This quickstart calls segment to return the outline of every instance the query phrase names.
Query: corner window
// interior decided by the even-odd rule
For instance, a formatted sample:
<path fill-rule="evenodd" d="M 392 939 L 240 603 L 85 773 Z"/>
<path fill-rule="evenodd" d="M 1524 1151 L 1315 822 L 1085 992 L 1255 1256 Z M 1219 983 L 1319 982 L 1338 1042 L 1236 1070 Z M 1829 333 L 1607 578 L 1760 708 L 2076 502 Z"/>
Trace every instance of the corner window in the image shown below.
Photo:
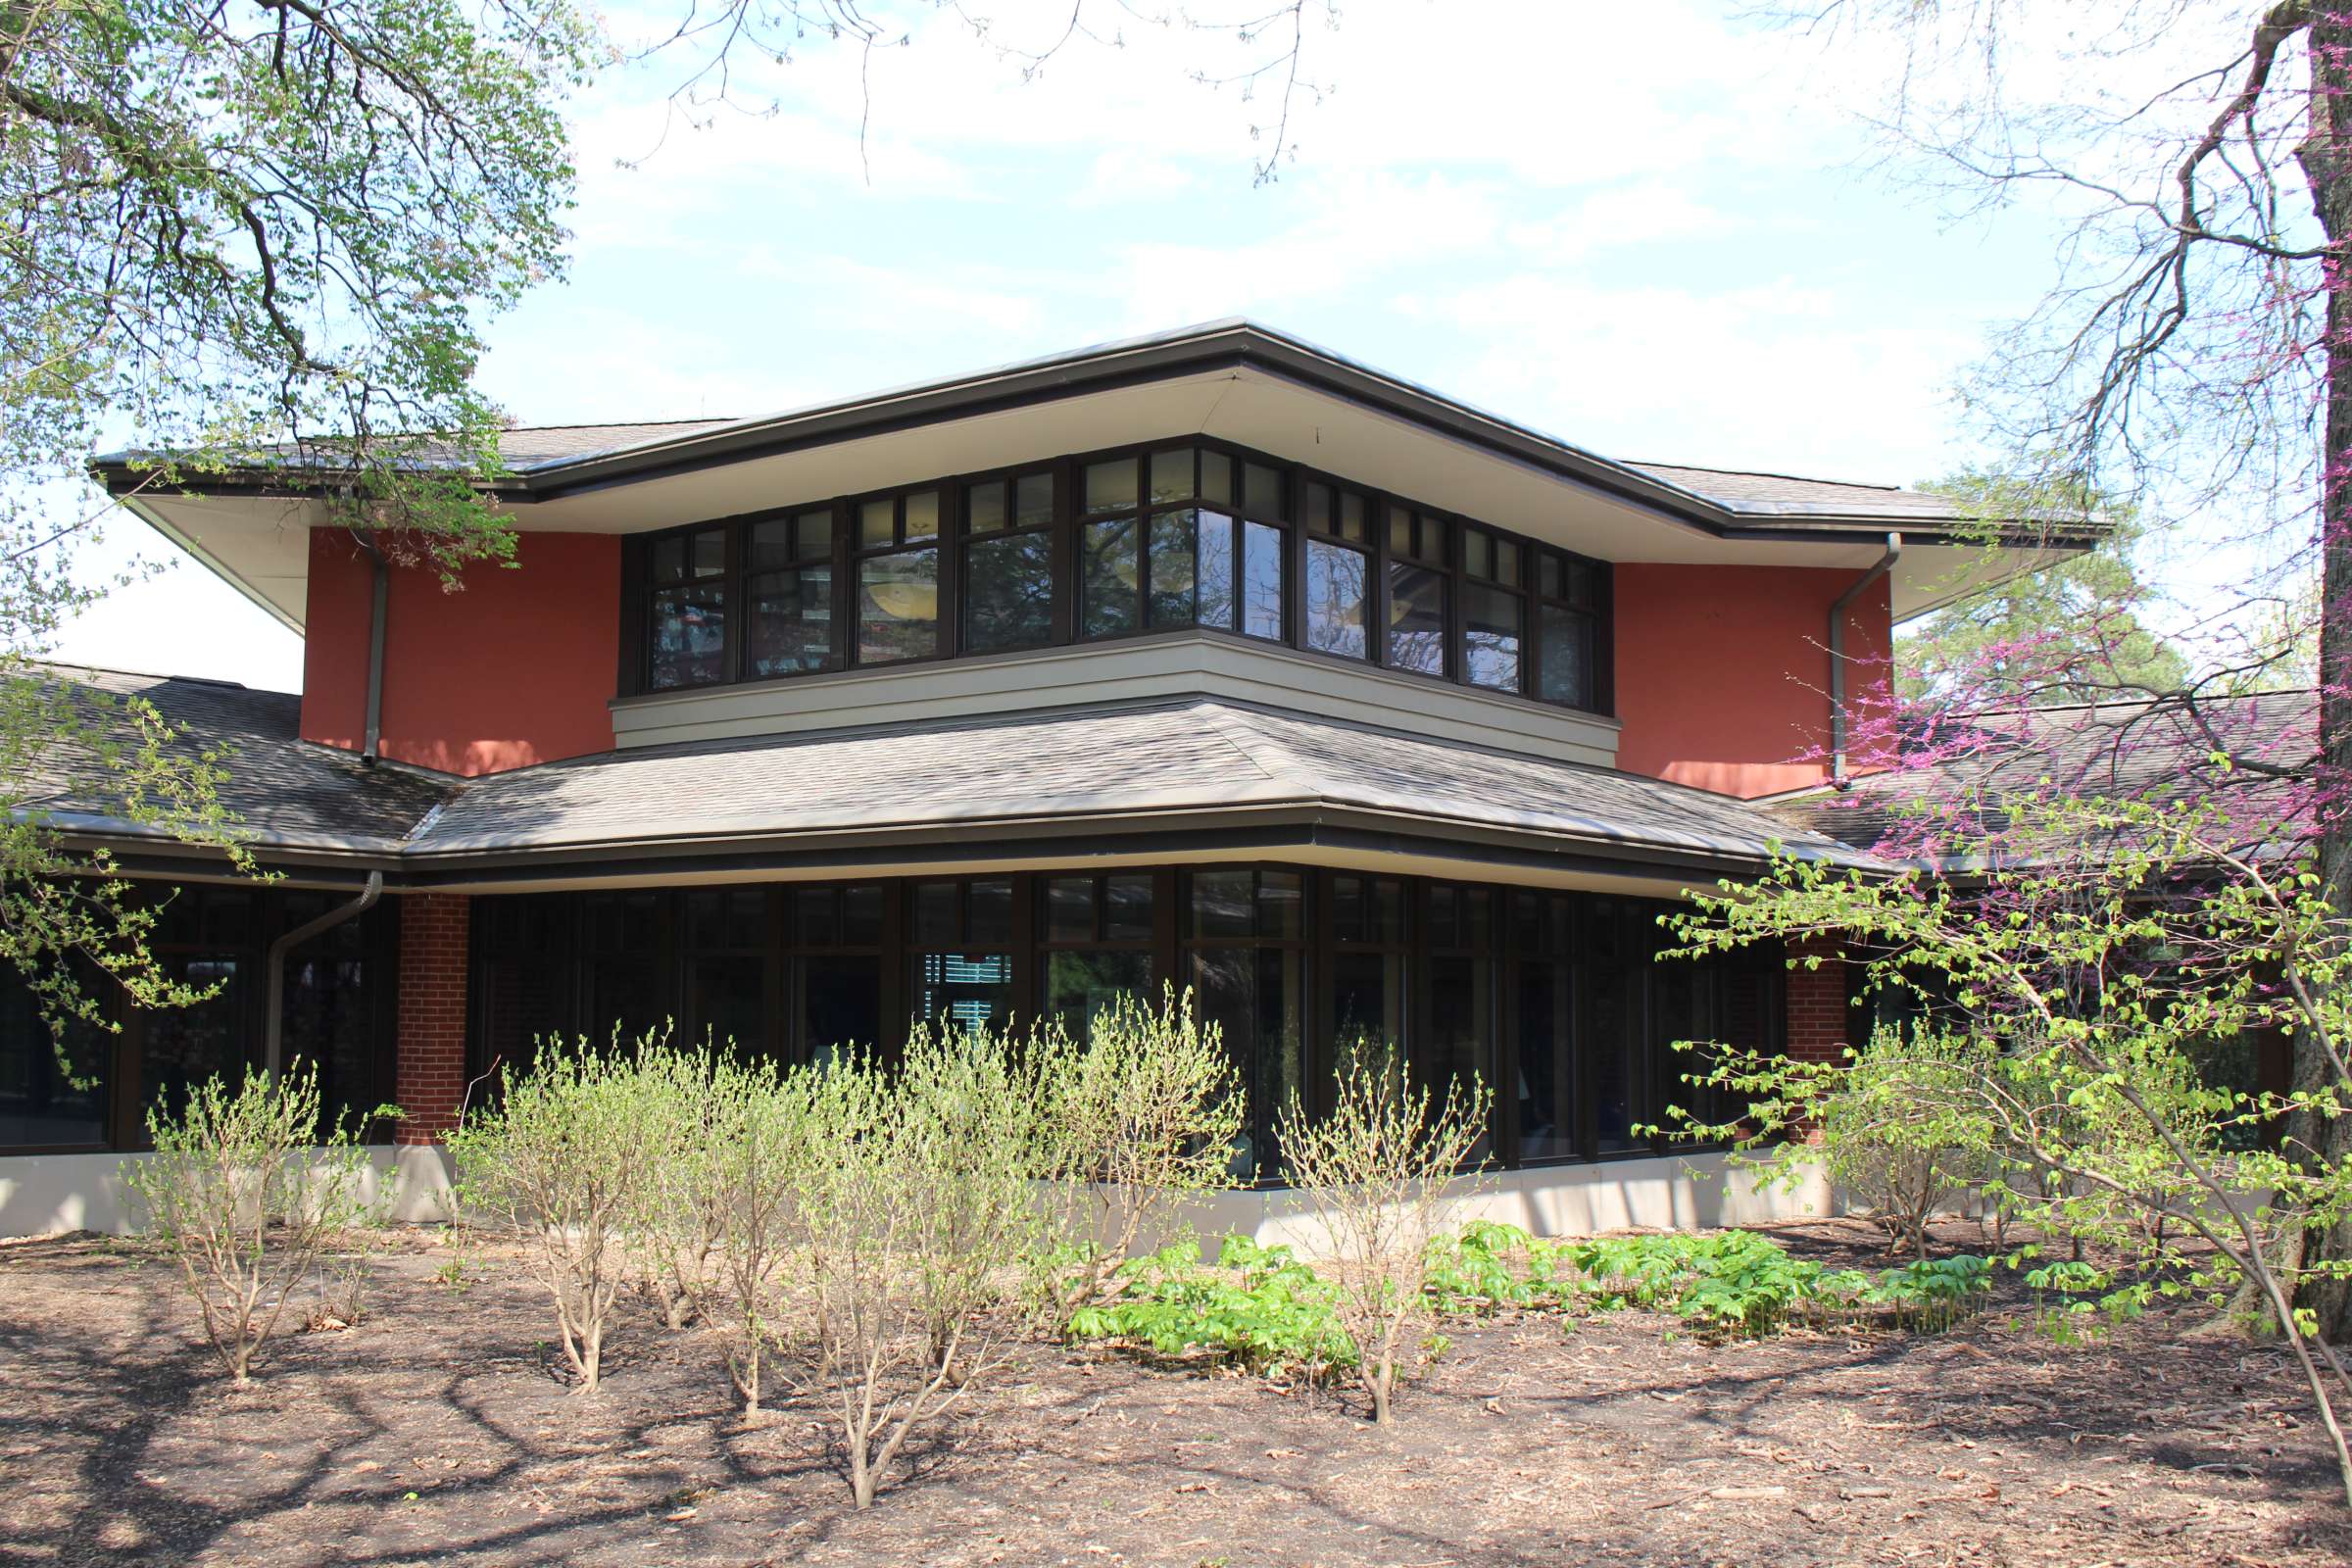
<path fill-rule="evenodd" d="M 1462 672 L 1465 680 L 1474 685 L 1512 692 L 1521 690 L 1526 620 L 1521 544 L 1479 527 L 1465 527 L 1462 531 L 1464 562 Z"/>
<path fill-rule="evenodd" d="M 1601 632 L 1601 566 L 1557 552 L 1542 551 L 1539 558 L 1537 608 L 1539 652 L 1535 673 L 1535 695 L 1544 700 L 1575 708 L 1597 710 L 1601 706 L 1598 675 L 1597 642 Z"/>
<path fill-rule="evenodd" d="M 1237 521 L 1230 510 L 1233 463 L 1221 454 L 1181 447 L 1088 464 L 1084 469 L 1083 521 L 1079 528 L 1081 636 L 1091 638 L 1199 626 L 1232 630 L 1246 614 L 1244 574 L 1237 557 Z"/>
<path fill-rule="evenodd" d="M 1302 518 L 1306 530 L 1303 643 L 1308 650 L 1360 660 L 1368 658 L 1373 571 L 1367 503 L 1363 497 L 1312 480 L 1301 487 Z"/>

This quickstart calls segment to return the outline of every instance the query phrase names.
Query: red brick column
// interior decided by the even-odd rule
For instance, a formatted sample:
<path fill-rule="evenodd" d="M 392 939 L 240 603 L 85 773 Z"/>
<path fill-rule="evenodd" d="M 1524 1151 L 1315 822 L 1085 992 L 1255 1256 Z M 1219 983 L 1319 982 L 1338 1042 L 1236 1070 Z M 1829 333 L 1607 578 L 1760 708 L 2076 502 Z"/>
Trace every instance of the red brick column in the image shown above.
<path fill-rule="evenodd" d="M 1841 944 L 1829 937 L 1812 937 L 1788 943 L 1788 967 L 1785 995 L 1785 1054 L 1793 1060 L 1832 1063 L 1842 1062 L 1847 1046 L 1848 1001 Z M 1791 1135 L 1807 1143 L 1819 1143 L 1819 1129 L 1808 1120 L 1791 1127 Z"/>
<path fill-rule="evenodd" d="M 405 1116 L 397 1125 L 396 1142 L 406 1145 L 435 1144 L 455 1122 L 465 1087 L 467 1000 L 469 900 L 462 895 L 407 895 L 400 898 L 396 1095 Z"/>

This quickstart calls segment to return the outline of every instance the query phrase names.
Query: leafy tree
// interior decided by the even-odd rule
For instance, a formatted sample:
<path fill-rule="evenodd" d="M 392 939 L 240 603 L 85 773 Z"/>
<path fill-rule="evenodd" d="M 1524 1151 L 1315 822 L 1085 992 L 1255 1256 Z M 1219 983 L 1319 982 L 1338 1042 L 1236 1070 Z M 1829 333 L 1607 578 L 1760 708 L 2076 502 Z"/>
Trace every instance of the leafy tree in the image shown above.
<path fill-rule="evenodd" d="M 2285 1117 L 2328 1127 L 2352 1112 L 2352 1067 L 2347 1067 L 2346 927 L 2316 873 L 2240 853 L 2214 807 L 2056 801 L 2029 808 L 2040 854 L 1992 872 L 1981 889 L 1915 872 L 1880 878 L 1782 858 L 1760 884 L 1725 887 L 1674 921 L 1689 956 L 1764 941 L 1847 940 L 1867 992 L 1905 992 L 1954 1024 L 1868 1058 L 1858 1082 L 1840 1065 L 1724 1050 L 1706 1081 L 1748 1102 L 1744 1123 L 1700 1132 L 1772 1149 L 1765 1163 L 1791 1177 L 1816 1156 L 1805 1130 L 1960 1151 L 2013 1216 L 2051 1236 L 2094 1239 L 2135 1263 L 2140 1277 L 2109 1298 L 2122 1308 L 2152 1292 L 2195 1292 L 2220 1306 L 2241 1289 L 2285 1341 L 2309 1387 L 2352 1504 L 2352 1451 L 2337 1413 L 2352 1393 L 2352 1373 L 2308 1299 L 2309 1286 L 2352 1277 L 2352 1264 L 2295 1246 L 2302 1236 L 2341 1225 L 2352 1208 L 2352 1161 L 2293 1138 L 2273 1149 L 2262 1131 Z M 2220 1045 L 2274 1028 L 2307 1041 L 2326 1077 L 2282 1095 L 2208 1081 L 2199 1064 Z"/>
<path fill-rule="evenodd" d="M 2065 225 L 2043 299 L 2000 338 L 1965 390 L 1978 433 L 2025 482 L 2078 484 L 2247 563 L 2201 607 L 2203 623 L 2221 629 L 2188 677 L 2149 706 L 2151 723 L 2118 725 L 2107 744 L 2125 775 L 2181 714 L 2202 725 L 2209 696 L 2268 684 L 2316 650 L 2318 730 L 2305 757 L 2248 752 L 2217 729 L 2213 748 L 2243 773 L 2284 776 L 2294 787 L 2273 802 L 2274 849 L 2308 854 L 2328 906 L 2352 912 L 2352 2 L 2332 0 L 2128 0 L 2090 15 L 2064 0 L 1990 5 L 1975 0 L 1790 0 L 1786 17 L 1835 43 L 1850 35 L 1891 41 L 1900 58 L 1882 74 L 1889 99 L 1865 110 L 1903 169 L 1970 213 L 2026 201 Z M 2318 1166 L 2352 1159 L 2352 1119 L 2314 1100 L 2288 1108 L 2289 1135 Z M 2352 1278 L 2318 1267 L 2297 1274 L 2303 1301 L 2338 1340 L 2352 1340 Z M 2288 1241 L 2323 1261 L 2352 1259 L 2352 1217 L 2338 1215 Z M 2333 1080 L 2314 1031 L 2295 1034 L 2295 1083 L 2312 1092 Z"/>
<path fill-rule="evenodd" d="M 2097 515 L 2113 532 L 2097 548 L 1975 591 L 1914 623 L 1896 643 L 1897 696 L 1913 702 L 1940 700 L 2008 707 L 2120 699 L 2180 689 L 2190 673 L 2187 659 L 2140 618 L 2150 596 L 2132 553 L 2141 531 L 2131 515 L 2078 497 L 2054 505 L 2031 485 L 1976 470 L 1921 486 L 1962 502 L 1982 525 L 2014 534 L 2022 521 L 2067 513 Z"/>

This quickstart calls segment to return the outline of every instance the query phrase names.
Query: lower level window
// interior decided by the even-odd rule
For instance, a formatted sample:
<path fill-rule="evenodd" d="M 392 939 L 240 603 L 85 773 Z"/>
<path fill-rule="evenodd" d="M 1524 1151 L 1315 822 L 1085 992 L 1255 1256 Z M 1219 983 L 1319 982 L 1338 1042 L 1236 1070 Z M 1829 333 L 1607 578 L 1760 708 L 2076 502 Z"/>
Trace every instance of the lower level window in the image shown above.
<path fill-rule="evenodd" d="M 919 1020 L 970 1029 L 1009 1022 L 1014 1007 L 1012 960 L 1008 955 L 951 953 L 917 953 L 911 959 L 912 1016 Z"/>
<path fill-rule="evenodd" d="M 12 966 L 0 971 L 0 1145 L 32 1148 L 100 1144 L 107 1138 L 110 1039 L 89 1026 L 70 1025 L 61 1049 L 29 987 Z"/>

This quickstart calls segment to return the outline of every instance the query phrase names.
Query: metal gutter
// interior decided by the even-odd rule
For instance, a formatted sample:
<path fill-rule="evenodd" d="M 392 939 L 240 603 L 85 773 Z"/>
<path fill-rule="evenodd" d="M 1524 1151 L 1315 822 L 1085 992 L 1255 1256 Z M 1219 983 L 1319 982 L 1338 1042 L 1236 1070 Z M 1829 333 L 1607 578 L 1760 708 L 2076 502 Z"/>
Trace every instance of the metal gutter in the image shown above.
<path fill-rule="evenodd" d="M 1831 663 L 1831 747 L 1833 755 L 1832 786 L 1842 789 L 1850 786 L 1846 755 L 1849 725 L 1846 717 L 1844 634 L 1847 611 L 1860 594 L 1893 569 L 1904 552 L 1903 534 L 1890 531 L 1886 536 L 1886 551 L 1879 561 L 1836 599 L 1830 611 L 1829 645 Z"/>

